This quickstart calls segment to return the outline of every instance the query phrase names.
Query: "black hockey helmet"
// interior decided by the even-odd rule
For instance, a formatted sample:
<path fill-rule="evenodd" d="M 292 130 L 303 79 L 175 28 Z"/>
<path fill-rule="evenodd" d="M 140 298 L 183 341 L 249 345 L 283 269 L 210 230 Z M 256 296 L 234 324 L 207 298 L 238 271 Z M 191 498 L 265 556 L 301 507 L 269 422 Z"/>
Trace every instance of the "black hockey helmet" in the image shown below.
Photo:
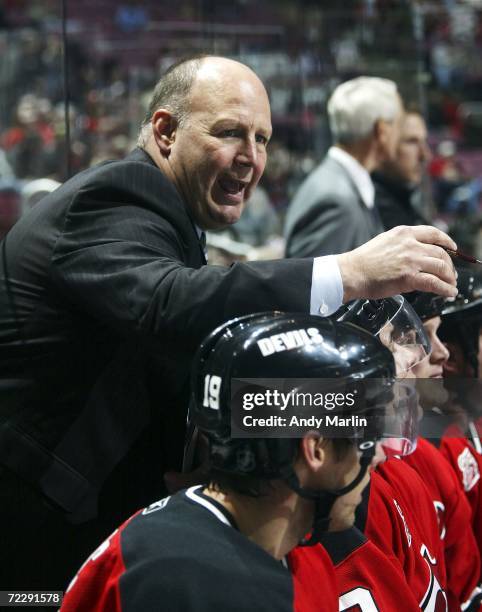
<path fill-rule="evenodd" d="M 326 492 L 331 501 L 329 505 L 324 497 L 324 519 L 335 498 L 349 491 L 361 481 L 373 456 L 377 439 L 383 435 L 384 431 L 353 431 L 353 439 L 362 455 L 360 473 L 354 481 L 342 490 L 328 492 L 312 491 L 301 488 L 293 468 L 299 447 L 299 439 L 283 437 L 259 438 L 232 438 L 231 433 L 231 379 L 335 379 L 340 382 L 337 391 L 342 391 L 348 385 L 360 385 L 365 378 L 376 379 L 365 397 L 364 410 L 368 412 L 373 409 L 390 403 L 395 374 L 393 355 L 369 334 L 353 325 L 303 314 L 287 314 L 270 312 L 252 315 L 230 321 L 212 332 L 201 345 L 194 362 L 191 383 L 190 419 L 209 440 L 211 467 L 225 473 L 262 479 L 283 479 L 301 495 L 318 501 Z M 353 409 L 346 408 L 348 414 L 353 415 Z"/>
<path fill-rule="evenodd" d="M 458 290 L 458 294 L 454 301 L 446 301 L 446 305 L 442 313 L 445 321 L 461 319 L 465 321 L 469 319 L 478 320 L 482 319 L 482 274 L 479 270 L 475 271 L 467 269 L 459 269 L 457 282 Z"/>
<path fill-rule="evenodd" d="M 434 317 L 441 315 L 447 303 L 445 298 L 436 294 L 432 293 L 418 291 L 414 291 L 403 296 L 410 304 L 423 323 L 424 322 Z"/>
<path fill-rule="evenodd" d="M 478 373 L 478 362 L 479 336 L 482 319 L 482 273 L 477 270 L 459 269 L 457 283 L 459 293 L 454 301 L 446 301 L 446 305 L 441 314 L 442 323 L 437 333 L 441 340 L 447 342 L 455 342 L 461 345 L 463 350 L 472 366 L 476 378 Z"/>
<path fill-rule="evenodd" d="M 358 299 L 345 306 L 343 311 L 335 313 L 337 321 L 351 322 L 361 327 L 380 340 L 382 344 L 390 349 L 395 359 L 397 378 L 404 378 L 410 369 L 430 354 L 431 348 L 430 342 L 421 320 L 413 308 L 403 296 L 397 295 L 381 299 Z"/>

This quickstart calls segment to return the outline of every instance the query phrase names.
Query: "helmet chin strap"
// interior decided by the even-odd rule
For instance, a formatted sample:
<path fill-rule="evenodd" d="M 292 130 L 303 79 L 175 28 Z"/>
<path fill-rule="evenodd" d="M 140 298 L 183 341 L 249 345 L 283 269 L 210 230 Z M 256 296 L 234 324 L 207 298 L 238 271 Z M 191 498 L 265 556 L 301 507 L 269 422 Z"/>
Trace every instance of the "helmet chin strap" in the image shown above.
<path fill-rule="evenodd" d="M 342 488 L 331 491 L 318 490 L 301 487 L 297 475 L 291 467 L 290 473 L 285 477 L 285 481 L 292 490 L 305 499 L 309 499 L 315 502 L 315 508 L 311 534 L 300 542 L 300 546 L 312 546 L 320 542 L 323 534 L 328 530 L 330 521 L 330 513 L 337 498 L 346 494 L 352 490 L 362 481 L 366 474 L 373 456 L 362 456 L 360 460 L 360 469 L 357 475 L 349 484 Z"/>

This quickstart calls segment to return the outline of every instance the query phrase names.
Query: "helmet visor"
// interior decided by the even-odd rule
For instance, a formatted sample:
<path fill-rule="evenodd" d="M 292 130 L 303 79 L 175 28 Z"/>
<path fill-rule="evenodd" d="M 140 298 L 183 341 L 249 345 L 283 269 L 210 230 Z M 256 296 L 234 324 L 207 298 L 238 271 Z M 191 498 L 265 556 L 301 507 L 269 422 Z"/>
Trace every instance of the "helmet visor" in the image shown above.
<path fill-rule="evenodd" d="M 386 408 L 381 425 L 382 436 L 380 441 L 384 452 L 387 458 L 395 456 L 403 456 L 411 453 L 416 449 L 418 433 L 418 424 L 420 415 L 420 411 L 417 393 L 413 384 L 415 380 L 407 380 L 399 381 L 394 385 L 393 392 L 394 396 L 392 401 Z"/>
<path fill-rule="evenodd" d="M 418 425 L 420 414 L 418 395 L 415 389 L 415 379 L 399 380 L 367 379 L 363 383 L 367 405 L 365 412 L 361 412 L 360 416 L 366 417 L 364 426 L 354 427 L 351 435 L 354 439 L 358 449 L 362 456 L 373 454 L 376 444 L 380 444 L 386 457 L 403 456 L 411 453 L 416 449 L 418 433 Z"/>
<path fill-rule="evenodd" d="M 392 308 L 387 311 L 387 320 L 376 335 L 384 345 L 391 350 L 395 360 L 397 377 L 405 378 L 413 366 L 417 364 L 430 354 L 431 350 L 430 342 L 422 323 L 420 319 L 411 306 L 400 294 L 392 298 Z M 396 311 L 394 305 L 398 305 Z"/>

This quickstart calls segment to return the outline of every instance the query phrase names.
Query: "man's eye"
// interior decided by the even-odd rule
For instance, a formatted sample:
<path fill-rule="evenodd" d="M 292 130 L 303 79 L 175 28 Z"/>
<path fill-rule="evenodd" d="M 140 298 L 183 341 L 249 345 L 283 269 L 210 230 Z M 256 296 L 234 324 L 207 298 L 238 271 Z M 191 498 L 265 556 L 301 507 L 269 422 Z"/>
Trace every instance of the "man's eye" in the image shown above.
<path fill-rule="evenodd" d="M 401 344 L 416 344 L 417 338 L 416 334 L 414 330 L 411 330 L 410 332 L 404 333 L 401 339 Z"/>
<path fill-rule="evenodd" d="M 268 139 L 264 136 L 260 134 L 256 136 L 256 142 L 259 143 L 266 145 L 268 143 Z"/>
<path fill-rule="evenodd" d="M 234 137 L 238 136 L 238 130 L 234 129 L 228 129 L 222 131 L 222 136 L 225 137 L 229 138 L 230 137 Z"/>

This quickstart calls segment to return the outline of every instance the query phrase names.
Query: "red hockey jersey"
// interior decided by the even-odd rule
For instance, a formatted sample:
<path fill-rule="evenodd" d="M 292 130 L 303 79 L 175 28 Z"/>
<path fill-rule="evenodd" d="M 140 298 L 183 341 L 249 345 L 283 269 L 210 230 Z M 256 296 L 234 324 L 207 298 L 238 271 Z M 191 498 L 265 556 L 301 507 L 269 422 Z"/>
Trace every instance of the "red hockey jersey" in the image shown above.
<path fill-rule="evenodd" d="M 445 563 L 447 578 L 447 596 L 449 604 L 449 609 L 457 609 L 462 605 L 467 605 L 473 598 L 479 594 L 478 583 L 480 572 L 480 560 L 476 541 L 471 526 L 471 508 L 463 493 L 452 467 L 444 456 L 429 442 L 419 436 L 416 450 L 410 455 L 403 457 L 403 461 L 412 467 L 420 475 L 428 489 L 438 516 L 439 526 L 439 533 L 444 546 Z"/>
<path fill-rule="evenodd" d="M 294 612 L 315 612 L 333 610 L 338 611 L 338 586 L 334 567 L 329 555 L 320 544 L 312 546 L 294 548 L 287 556 L 287 563 L 293 577 L 294 595 Z"/>
<path fill-rule="evenodd" d="M 482 456 L 477 453 L 470 443 L 455 426 L 451 426 L 441 438 L 439 449 L 452 467 L 464 491 L 471 508 L 472 526 L 479 551 L 479 554 L 482 559 L 482 483 L 481 479 L 482 463 Z"/>
<path fill-rule="evenodd" d="M 390 560 L 369 540 L 356 527 L 342 531 L 325 534 L 322 539 L 323 546 L 317 545 L 313 547 L 297 548 L 290 553 L 289 558 L 297 579 L 304 585 L 315 585 L 318 589 L 318 601 L 322 600 L 324 587 L 318 576 L 324 572 L 324 547 L 335 566 L 340 611 L 362 612 L 374 612 L 382 610 L 386 612 L 398 612 L 402 601 L 404 612 L 419 612 L 420 608 L 409 588 L 400 565 L 394 557 Z M 296 605 L 296 611 L 305 612 L 306 608 Z"/>
<path fill-rule="evenodd" d="M 397 469 L 385 469 L 391 463 L 399 463 L 412 472 L 414 471 L 397 459 L 393 459 L 378 467 L 376 472 L 372 473 L 371 482 L 365 490 L 362 503 L 357 510 L 357 525 L 374 544 L 391 560 L 395 558 L 402 568 L 409 587 L 421 609 L 436 612 L 447 610 L 446 596 L 443 587 L 445 580 L 445 573 L 437 558 L 440 548 L 440 543 L 436 518 L 428 492 L 422 488 L 421 503 L 417 508 L 416 519 L 413 510 L 413 502 L 406 504 L 405 497 L 415 497 L 414 491 L 404 492 L 405 483 L 396 476 Z M 389 472 L 389 479 L 396 484 L 397 491 L 381 476 L 382 471 Z M 399 496 L 399 491 L 403 491 L 403 496 Z M 434 513 L 431 520 L 429 514 Z M 416 479 L 420 480 L 415 472 Z"/>
<path fill-rule="evenodd" d="M 95 551 L 79 571 L 66 592 L 61 608 L 61 612 L 158 612 L 164 610 L 171 612 L 208 612 L 219 611 L 241 612 L 264 611 L 293 612 L 296 586 L 292 575 L 288 569 L 238 530 L 232 517 L 223 506 L 202 492 L 202 486 L 192 488 L 156 502 L 127 521 Z M 316 606 L 318 612 L 336 612 L 338 605 L 335 587 L 336 581 L 331 561 L 326 557 L 326 574 L 319 577 L 326 585 L 326 598 Z M 306 608 L 306 612 L 315 612 L 313 608 Z"/>

